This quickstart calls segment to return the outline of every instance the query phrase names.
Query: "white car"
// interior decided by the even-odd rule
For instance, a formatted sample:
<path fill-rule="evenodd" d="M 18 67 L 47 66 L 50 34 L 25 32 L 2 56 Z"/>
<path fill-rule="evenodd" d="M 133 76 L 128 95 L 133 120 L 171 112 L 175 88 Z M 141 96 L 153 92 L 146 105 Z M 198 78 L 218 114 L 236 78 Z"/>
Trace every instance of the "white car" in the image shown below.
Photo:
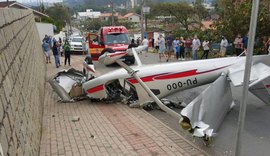
<path fill-rule="evenodd" d="M 72 37 L 70 41 L 71 51 L 83 51 L 83 45 L 82 47 L 83 37 L 77 36 L 76 37 Z"/>

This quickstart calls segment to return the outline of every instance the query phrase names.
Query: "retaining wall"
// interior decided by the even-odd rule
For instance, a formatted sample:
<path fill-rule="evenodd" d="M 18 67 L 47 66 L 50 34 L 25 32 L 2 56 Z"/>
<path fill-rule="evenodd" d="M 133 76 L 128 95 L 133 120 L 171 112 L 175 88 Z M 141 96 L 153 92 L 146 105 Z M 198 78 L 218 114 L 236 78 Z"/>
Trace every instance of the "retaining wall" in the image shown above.
<path fill-rule="evenodd" d="M 4 156 L 26 155 L 24 156 L 37 156 L 39 152 L 40 138 L 41 138 L 42 118 L 45 86 L 46 66 L 42 50 L 40 41 L 34 19 L 34 16 L 31 11 L 19 9 L 0 9 L 0 153 L 1 151 L 1 146 Z"/>

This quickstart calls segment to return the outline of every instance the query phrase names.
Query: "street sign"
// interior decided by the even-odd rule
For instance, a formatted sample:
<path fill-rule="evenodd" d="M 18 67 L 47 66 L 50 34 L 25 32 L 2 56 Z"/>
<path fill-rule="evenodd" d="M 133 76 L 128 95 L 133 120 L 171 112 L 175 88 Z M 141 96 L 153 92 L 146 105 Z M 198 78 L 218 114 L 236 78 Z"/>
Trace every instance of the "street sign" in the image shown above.
<path fill-rule="evenodd" d="M 145 14 L 149 14 L 150 12 L 150 7 L 144 7 L 142 8 L 143 10 L 144 15 Z"/>

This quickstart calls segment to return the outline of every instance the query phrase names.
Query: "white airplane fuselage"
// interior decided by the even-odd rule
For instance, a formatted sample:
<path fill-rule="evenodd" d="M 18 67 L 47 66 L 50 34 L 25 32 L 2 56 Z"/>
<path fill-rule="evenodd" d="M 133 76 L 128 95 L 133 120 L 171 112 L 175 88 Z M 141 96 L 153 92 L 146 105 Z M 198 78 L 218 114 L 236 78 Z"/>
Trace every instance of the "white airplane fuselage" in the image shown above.
<path fill-rule="evenodd" d="M 245 61 L 245 57 L 225 57 L 227 58 L 210 59 L 204 60 L 190 61 L 169 63 L 149 65 L 137 66 L 130 67 L 138 72 L 137 74 L 142 80 L 154 93 L 158 98 L 162 98 L 179 91 L 192 88 L 210 83 L 217 79 L 222 73 L 228 74 L 228 69 L 237 66 L 243 65 Z M 106 84 L 118 79 L 119 80 L 127 81 L 135 87 L 138 95 L 138 99 L 140 103 L 144 103 L 148 101 L 151 101 L 151 97 L 147 94 L 137 81 L 123 69 L 119 69 L 108 73 L 87 82 L 82 85 L 84 90 L 90 98 L 94 98 L 103 99 L 107 98 Z M 263 59 L 259 56 L 254 61 Z M 267 61 L 269 61 L 270 57 L 267 57 Z"/>

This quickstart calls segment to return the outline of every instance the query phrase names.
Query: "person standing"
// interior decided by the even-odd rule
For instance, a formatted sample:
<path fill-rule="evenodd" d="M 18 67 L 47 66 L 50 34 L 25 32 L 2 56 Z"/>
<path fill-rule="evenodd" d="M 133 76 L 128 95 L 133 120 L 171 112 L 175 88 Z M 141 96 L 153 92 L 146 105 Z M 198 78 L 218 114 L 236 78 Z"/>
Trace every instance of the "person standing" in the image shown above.
<path fill-rule="evenodd" d="M 142 40 L 142 45 L 145 46 L 147 46 L 146 50 L 145 48 L 146 54 L 147 57 L 148 49 L 149 41 L 145 35 L 143 42 Z"/>
<path fill-rule="evenodd" d="M 158 36 L 158 38 L 155 42 L 155 48 L 158 53 L 159 51 L 159 44 L 160 38 Z"/>
<path fill-rule="evenodd" d="M 152 48 L 154 48 L 155 40 L 153 36 L 151 39 L 151 44 Z"/>
<path fill-rule="evenodd" d="M 180 37 L 179 46 L 180 50 L 179 48 L 180 52 L 179 50 L 180 58 L 178 59 L 182 60 L 185 60 L 185 41 L 183 37 Z"/>
<path fill-rule="evenodd" d="M 52 49 L 55 60 L 56 69 L 57 67 L 58 69 L 60 65 L 59 54 L 57 43 L 58 42 L 54 42 L 53 45 Z"/>
<path fill-rule="evenodd" d="M 84 39 L 83 37 L 82 44 L 82 51 L 83 55 L 86 55 L 87 51 L 86 53 L 87 48 L 86 50 L 86 44 L 87 44 L 85 40 Z"/>
<path fill-rule="evenodd" d="M 175 55 L 175 58 L 178 59 L 179 57 L 178 49 L 179 41 L 179 40 L 175 38 L 172 43 L 172 47 Z"/>
<path fill-rule="evenodd" d="M 185 41 L 184 48 L 185 46 L 185 56 L 187 57 L 191 57 L 192 47 L 192 39 L 191 41 L 190 37 L 187 37 Z"/>
<path fill-rule="evenodd" d="M 228 41 L 227 40 L 223 35 L 222 38 L 220 45 L 220 53 L 221 57 L 225 57 L 226 55 L 226 50 L 228 45 Z"/>
<path fill-rule="evenodd" d="M 194 39 L 192 41 L 192 52 L 193 60 L 197 60 L 198 58 L 198 51 L 201 45 L 201 43 L 197 36 L 198 35 L 194 35 Z"/>
<path fill-rule="evenodd" d="M 204 52 L 201 58 L 202 59 L 205 57 L 206 60 L 208 57 L 209 50 L 210 48 L 210 44 L 208 40 L 206 38 L 202 44 Z"/>
<path fill-rule="evenodd" d="M 159 39 L 160 37 L 159 42 L 159 62 L 161 62 L 161 57 L 163 56 L 165 59 L 165 54 L 164 54 L 166 49 L 165 42 L 165 40 L 161 34 L 160 36 Z"/>
<path fill-rule="evenodd" d="M 140 45 L 141 40 L 139 36 L 136 41 L 138 46 L 139 45 Z"/>
<path fill-rule="evenodd" d="M 70 57 L 71 53 L 70 49 L 70 45 L 68 41 L 65 41 L 64 47 L 65 61 L 65 66 L 68 60 L 69 67 L 70 65 Z"/>
<path fill-rule="evenodd" d="M 166 36 L 167 49 L 167 53 L 168 57 L 166 61 L 168 62 L 171 57 L 171 53 L 173 50 L 172 44 L 173 40 L 173 38 L 171 32 L 170 32 L 168 36 L 167 38 Z"/>
<path fill-rule="evenodd" d="M 131 42 L 131 44 L 129 44 L 128 49 L 136 47 L 138 47 L 138 45 L 136 44 L 134 39 L 132 39 Z"/>
<path fill-rule="evenodd" d="M 248 34 L 244 36 L 243 39 L 243 50 L 246 51 L 247 51 L 248 43 Z"/>
<path fill-rule="evenodd" d="M 51 63 L 50 58 L 50 47 L 49 43 L 45 40 L 44 39 L 42 46 L 46 59 L 46 64 Z"/>
<path fill-rule="evenodd" d="M 240 34 L 235 38 L 234 43 L 236 52 L 236 56 L 238 56 L 242 53 L 243 45 L 243 40 Z"/>

